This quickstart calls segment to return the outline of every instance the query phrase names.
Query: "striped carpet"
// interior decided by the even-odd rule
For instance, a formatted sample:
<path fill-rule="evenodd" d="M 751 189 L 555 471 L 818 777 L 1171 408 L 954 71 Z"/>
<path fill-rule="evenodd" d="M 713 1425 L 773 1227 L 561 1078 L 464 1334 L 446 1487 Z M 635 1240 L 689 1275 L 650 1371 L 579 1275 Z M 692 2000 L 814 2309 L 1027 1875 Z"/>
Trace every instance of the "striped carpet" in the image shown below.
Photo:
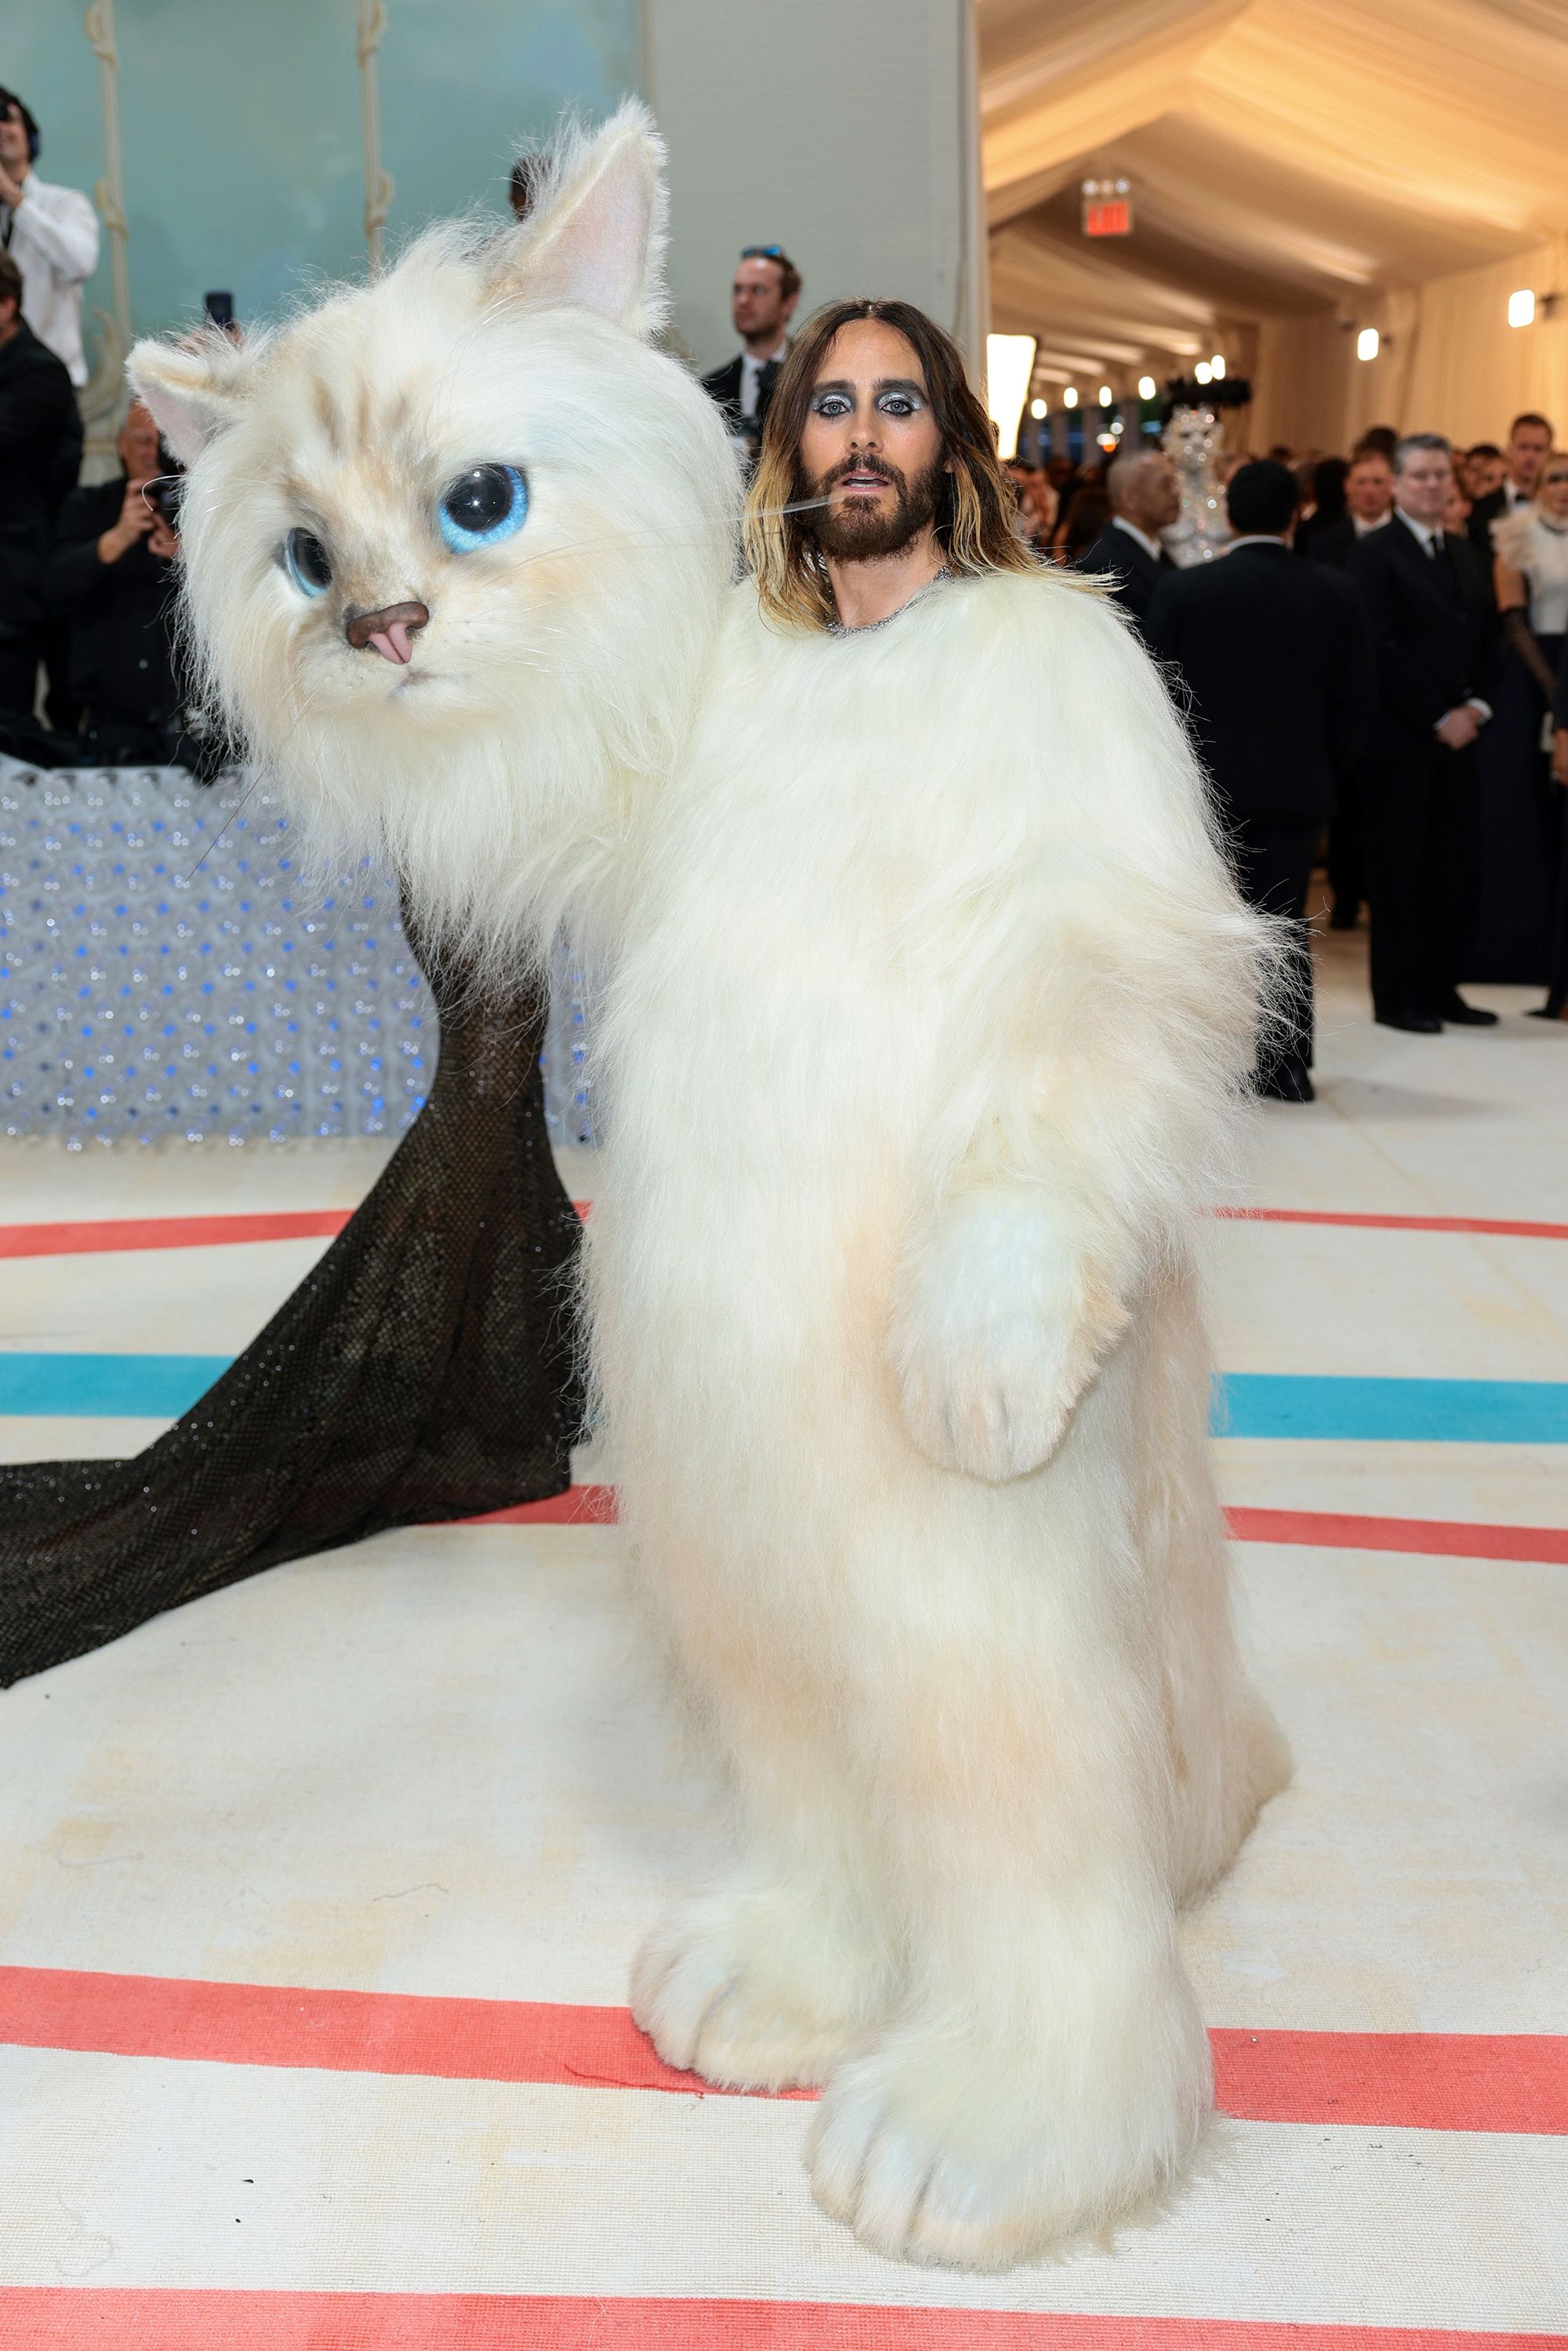
<path fill-rule="evenodd" d="M 1496 1033 L 1406 1040 L 1364 1021 L 1349 941 L 1326 964 L 1322 1102 L 1268 1115 L 1249 1197 L 1210 1228 L 1219 1362 L 1215 1443 L 1238 1552 L 1249 1649 L 1296 1749 L 1299 1777 L 1186 1936 L 1226 2114 L 1204 2174 L 1166 2219 L 1051 2266 L 988 2280 L 906 2270 L 868 2256 L 811 2205 L 798 2158 L 810 2101 L 720 2095 L 659 2064 L 623 2008 L 628 1955 L 669 1894 L 721 1855 L 726 1833 L 713 1784 L 672 1726 L 618 1581 L 612 1497 L 587 1459 L 571 1498 L 459 1527 L 412 1531 L 243 1584 L 0 1699 L 0 2344 L 93 2351 L 1488 2351 L 1568 2343 L 1568 1645 L 1567 1040 L 1522 1017 L 1522 993 L 1480 991 L 1509 1016 Z M 138 1446 L 237 1349 L 335 1231 L 370 1171 L 362 1153 L 60 1158 L 26 1148 L 0 1156 L 0 1452 L 13 1458 Z"/>

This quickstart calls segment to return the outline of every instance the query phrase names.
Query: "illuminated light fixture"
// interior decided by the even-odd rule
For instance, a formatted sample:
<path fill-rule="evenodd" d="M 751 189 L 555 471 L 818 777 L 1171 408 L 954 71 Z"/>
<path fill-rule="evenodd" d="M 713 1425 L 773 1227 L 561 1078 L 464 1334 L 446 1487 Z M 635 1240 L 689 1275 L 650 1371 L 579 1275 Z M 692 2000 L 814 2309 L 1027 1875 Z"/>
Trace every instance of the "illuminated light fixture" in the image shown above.
<path fill-rule="evenodd" d="M 1536 304 L 1533 290 L 1522 289 L 1511 293 L 1508 300 L 1507 311 L 1508 322 L 1511 327 L 1519 328 L 1529 326 L 1534 322 Z"/>
<path fill-rule="evenodd" d="M 1226 374 L 1226 362 L 1223 355 L 1215 354 L 1209 362 L 1212 377 L 1215 381 L 1224 381 Z"/>
<path fill-rule="evenodd" d="M 1098 445 L 1108 453 L 1113 453 L 1118 445 L 1116 436 L 1111 433 L 1106 433 L 1097 436 Z"/>
<path fill-rule="evenodd" d="M 1195 381 L 1201 386 L 1207 386 L 1213 381 L 1213 370 L 1207 362 L 1199 361 L 1194 369 Z"/>
<path fill-rule="evenodd" d="M 1078 406 L 1079 395 L 1075 387 L 1070 385 L 1065 388 L 1063 394 L 1063 403 L 1069 409 L 1074 409 Z"/>
<path fill-rule="evenodd" d="M 1112 388 L 1108 385 L 1103 384 L 1100 389 L 1098 397 L 1100 408 L 1104 409 L 1113 406 L 1114 397 Z"/>
<path fill-rule="evenodd" d="M 1356 355 L 1358 360 L 1364 361 L 1374 360 L 1378 356 L 1380 346 L 1379 331 L 1375 328 L 1366 328 L 1358 333 L 1356 344 Z"/>
<path fill-rule="evenodd" d="M 1156 386 L 1155 379 L 1148 375 L 1144 375 L 1138 381 L 1138 392 L 1140 399 L 1144 401 L 1153 400 L 1156 394 Z"/>
<path fill-rule="evenodd" d="M 1017 451 L 1019 428 L 1034 367 L 1038 341 L 1031 336 L 989 334 L 987 338 L 987 380 L 988 413 L 998 432 L 998 455 L 1004 463 L 1015 458 Z"/>
<path fill-rule="evenodd" d="M 1044 420 L 1048 413 L 1048 404 L 1044 399 L 1037 397 L 1030 402 L 1030 415 L 1037 422 Z"/>

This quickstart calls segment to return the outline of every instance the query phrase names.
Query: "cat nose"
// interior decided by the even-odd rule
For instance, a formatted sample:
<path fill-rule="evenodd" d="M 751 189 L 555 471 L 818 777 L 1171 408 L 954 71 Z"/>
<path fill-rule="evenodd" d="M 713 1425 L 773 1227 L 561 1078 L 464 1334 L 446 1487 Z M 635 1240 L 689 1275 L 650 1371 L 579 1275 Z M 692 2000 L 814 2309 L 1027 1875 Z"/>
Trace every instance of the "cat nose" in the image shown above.
<path fill-rule="evenodd" d="M 384 658 L 398 664 L 407 664 L 413 655 L 412 637 L 430 622 L 429 610 L 418 601 L 407 601 L 371 611 L 350 614 L 344 625 L 348 643 L 357 650 L 372 646 Z"/>

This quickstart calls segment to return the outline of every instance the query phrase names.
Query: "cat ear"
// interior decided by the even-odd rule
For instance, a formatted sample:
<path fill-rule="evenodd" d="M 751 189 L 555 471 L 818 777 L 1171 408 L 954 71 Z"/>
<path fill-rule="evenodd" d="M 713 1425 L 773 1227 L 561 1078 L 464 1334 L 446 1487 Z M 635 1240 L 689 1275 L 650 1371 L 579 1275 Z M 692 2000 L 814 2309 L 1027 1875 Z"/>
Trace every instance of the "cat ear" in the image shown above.
<path fill-rule="evenodd" d="M 182 463 L 189 465 L 217 433 L 237 419 L 250 395 L 255 377 L 255 359 L 220 329 L 209 329 L 176 342 L 146 339 L 134 345 L 126 365 L 133 392 L 151 411 L 163 437 Z"/>
<path fill-rule="evenodd" d="M 490 294 L 580 305 L 613 319 L 641 338 L 651 337 L 664 322 L 667 308 L 664 272 L 667 199 L 664 177 L 665 150 L 645 105 L 630 99 L 595 133 L 570 127 L 540 163 L 532 208 L 526 221 L 497 244 L 489 283 Z"/>

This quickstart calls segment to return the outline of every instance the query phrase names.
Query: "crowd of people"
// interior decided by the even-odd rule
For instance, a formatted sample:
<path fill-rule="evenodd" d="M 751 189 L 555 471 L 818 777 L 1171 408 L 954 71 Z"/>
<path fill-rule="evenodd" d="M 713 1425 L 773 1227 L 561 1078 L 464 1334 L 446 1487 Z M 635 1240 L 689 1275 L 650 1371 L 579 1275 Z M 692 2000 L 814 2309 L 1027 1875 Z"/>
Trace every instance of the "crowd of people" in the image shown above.
<path fill-rule="evenodd" d="M 1326 862 L 1333 927 L 1350 930 L 1367 913 L 1374 1018 L 1413 1035 L 1495 1024 L 1497 1015 L 1466 1000 L 1463 981 L 1543 985 L 1542 1016 L 1568 1019 L 1568 464 L 1544 415 L 1515 417 L 1505 442 L 1457 446 L 1438 433 L 1372 428 L 1346 456 L 1230 451 L 1216 469 L 1230 531 L 1220 560 L 1180 568 L 1164 544 L 1181 506 L 1177 473 L 1160 447 L 1146 444 L 1100 465 L 1014 465 L 1021 528 L 1048 559 L 1104 578 L 1185 702 L 1207 763 L 1245 894 L 1293 927 L 1285 1013 L 1260 1064 L 1260 1090 L 1286 1102 L 1312 1100 L 1311 963 L 1306 915 L 1315 862 Z"/>

